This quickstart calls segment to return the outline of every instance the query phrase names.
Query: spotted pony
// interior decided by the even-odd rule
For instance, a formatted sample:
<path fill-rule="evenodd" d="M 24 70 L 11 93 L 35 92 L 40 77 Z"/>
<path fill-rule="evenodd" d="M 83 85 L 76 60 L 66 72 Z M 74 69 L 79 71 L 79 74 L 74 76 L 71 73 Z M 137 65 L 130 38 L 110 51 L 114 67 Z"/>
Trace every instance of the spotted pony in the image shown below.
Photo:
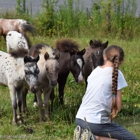
<path fill-rule="evenodd" d="M 31 43 L 29 39 L 26 35 L 23 35 L 23 34 L 16 31 L 9 31 L 6 36 L 6 40 L 7 52 L 10 52 L 12 50 L 17 50 L 18 48 L 22 48 L 22 47 L 28 50 L 30 47 L 31 49 Z"/>
<path fill-rule="evenodd" d="M 32 57 L 28 55 L 28 51 L 27 50 L 23 48 L 19 48 L 18 50 L 10 52 L 10 54 L 2 51 L 0 51 L 0 85 L 4 86 L 8 86 L 10 94 L 12 104 L 13 112 L 13 123 L 16 124 L 17 124 L 19 120 L 19 123 L 23 123 L 21 108 L 22 104 L 22 91 L 26 83 L 29 88 L 33 93 L 37 92 L 38 88 L 38 76 L 39 70 L 37 64 L 38 59 L 39 61 L 39 56 L 38 56 L 35 58 Z M 19 111 L 17 116 L 17 106 Z"/>

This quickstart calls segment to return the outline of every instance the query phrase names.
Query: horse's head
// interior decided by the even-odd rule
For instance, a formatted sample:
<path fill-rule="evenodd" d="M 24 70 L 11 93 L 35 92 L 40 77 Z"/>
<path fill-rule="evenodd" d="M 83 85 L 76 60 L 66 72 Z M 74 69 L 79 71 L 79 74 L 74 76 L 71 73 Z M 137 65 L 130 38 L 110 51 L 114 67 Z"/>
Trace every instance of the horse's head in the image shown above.
<path fill-rule="evenodd" d="M 31 92 L 36 93 L 38 90 L 38 78 L 39 70 L 37 65 L 38 59 L 39 61 L 39 56 L 38 56 L 35 58 L 34 58 L 30 56 L 25 56 L 24 59 L 24 63 L 25 63 L 24 67 L 25 75 L 25 80 L 27 83 L 31 91 Z"/>
<path fill-rule="evenodd" d="M 103 50 L 107 47 L 108 43 L 108 41 L 104 43 L 103 43 L 100 41 L 94 41 L 94 43 L 91 39 L 90 42 L 91 43 L 89 43 L 91 48 L 92 48 L 91 56 L 93 65 L 94 67 L 95 68 L 100 65 L 103 65 L 104 61 L 103 60 Z"/>
<path fill-rule="evenodd" d="M 50 86 L 54 87 L 55 86 L 57 85 L 58 74 L 59 70 L 59 65 L 58 60 L 60 56 L 60 53 L 58 51 L 54 51 L 51 57 L 50 54 L 47 52 L 44 54 L 45 62 L 46 75 L 49 81 Z"/>
<path fill-rule="evenodd" d="M 7 48 L 7 52 L 10 52 L 12 50 L 17 50 L 18 48 L 22 48 L 29 49 L 31 46 L 29 39 L 28 40 L 27 36 L 23 35 L 23 34 L 16 31 L 9 31 L 6 36 L 6 42 Z"/>
<path fill-rule="evenodd" d="M 82 68 L 83 70 L 84 61 L 83 56 L 85 52 L 85 49 L 82 50 L 75 53 L 71 52 L 70 55 L 71 55 L 70 64 L 70 70 L 72 73 L 74 77 L 76 82 L 79 83 L 83 81 Z"/>

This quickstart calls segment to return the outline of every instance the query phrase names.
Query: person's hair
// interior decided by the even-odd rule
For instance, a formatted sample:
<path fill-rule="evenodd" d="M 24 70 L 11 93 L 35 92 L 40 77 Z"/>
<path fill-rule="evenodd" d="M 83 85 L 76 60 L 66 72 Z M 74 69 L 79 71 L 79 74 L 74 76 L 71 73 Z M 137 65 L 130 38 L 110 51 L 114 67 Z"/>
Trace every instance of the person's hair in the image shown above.
<path fill-rule="evenodd" d="M 115 118 L 118 113 L 117 107 L 116 104 L 116 98 L 115 98 L 117 93 L 117 89 L 118 77 L 118 70 L 119 66 L 124 59 L 124 52 L 122 48 L 118 46 L 114 45 L 111 45 L 111 46 L 107 48 L 104 50 L 104 54 L 107 60 L 112 62 L 113 63 L 113 67 L 112 80 L 112 90 L 113 98 L 111 110 L 111 114 L 110 117 L 112 122 L 113 118 Z"/>

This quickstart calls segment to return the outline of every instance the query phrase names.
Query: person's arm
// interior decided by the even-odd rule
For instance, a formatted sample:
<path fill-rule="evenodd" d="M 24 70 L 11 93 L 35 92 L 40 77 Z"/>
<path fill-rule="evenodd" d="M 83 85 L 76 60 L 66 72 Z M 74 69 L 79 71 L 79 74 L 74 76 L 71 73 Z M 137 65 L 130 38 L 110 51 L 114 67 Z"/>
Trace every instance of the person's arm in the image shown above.
<path fill-rule="evenodd" d="M 121 109 L 122 105 L 122 95 L 121 90 L 118 90 L 117 93 L 116 98 L 116 102 L 118 113 Z"/>

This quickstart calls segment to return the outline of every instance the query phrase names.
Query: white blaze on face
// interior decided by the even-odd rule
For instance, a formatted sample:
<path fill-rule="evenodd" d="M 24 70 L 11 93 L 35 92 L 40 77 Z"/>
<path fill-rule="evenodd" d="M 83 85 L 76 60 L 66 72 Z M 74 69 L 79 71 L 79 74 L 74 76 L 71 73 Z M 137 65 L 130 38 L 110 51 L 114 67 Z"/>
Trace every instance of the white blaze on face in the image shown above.
<path fill-rule="evenodd" d="M 80 73 L 78 77 L 78 83 L 82 82 L 83 80 L 82 69 L 83 61 L 81 59 L 77 59 L 77 64 L 79 65 L 80 69 Z"/>

